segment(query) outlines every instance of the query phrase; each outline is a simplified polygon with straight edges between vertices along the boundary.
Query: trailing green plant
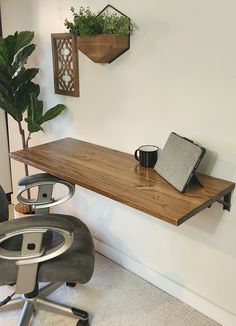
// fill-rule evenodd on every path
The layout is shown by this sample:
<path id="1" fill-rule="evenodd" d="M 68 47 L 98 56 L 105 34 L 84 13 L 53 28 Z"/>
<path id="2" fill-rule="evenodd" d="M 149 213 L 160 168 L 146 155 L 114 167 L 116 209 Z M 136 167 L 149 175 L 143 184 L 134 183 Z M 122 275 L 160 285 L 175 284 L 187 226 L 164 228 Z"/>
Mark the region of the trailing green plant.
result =
<path id="1" fill-rule="evenodd" d="M 95 35 L 104 34 L 127 35 L 132 33 L 136 27 L 134 23 L 127 17 L 120 15 L 116 13 L 109 13 L 108 11 L 98 14 L 92 12 L 89 7 L 85 8 L 81 6 L 77 14 L 72 6 L 71 9 L 73 16 L 73 22 L 72 22 L 65 18 L 65 25 L 69 32 L 77 36 Z"/>
<path id="2" fill-rule="evenodd" d="M 22 32 L 17 32 L 13 35 L 10 35 L 5 38 L 0 38 L 0 108 L 10 115 L 17 122 L 22 141 L 22 148 L 28 148 L 32 133 L 43 131 L 42 124 L 45 122 L 55 118 L 65 109 L 65 106 L 61 104 L 55 106 L 44 113 L 42 101 L 38 99 L 40 91 L 40 86 L 32 81 L 40 69 L 34 68 L 27 68 L 26 65 L 28 59 L 35 49 L 36 45 L 31 43 L 35 33 L 27 31 Z M 23 124 L 25 120 L 28 131 L 27 137 Z M 28 175 L 28 168 L 25 164 L 25 174 Z"/>

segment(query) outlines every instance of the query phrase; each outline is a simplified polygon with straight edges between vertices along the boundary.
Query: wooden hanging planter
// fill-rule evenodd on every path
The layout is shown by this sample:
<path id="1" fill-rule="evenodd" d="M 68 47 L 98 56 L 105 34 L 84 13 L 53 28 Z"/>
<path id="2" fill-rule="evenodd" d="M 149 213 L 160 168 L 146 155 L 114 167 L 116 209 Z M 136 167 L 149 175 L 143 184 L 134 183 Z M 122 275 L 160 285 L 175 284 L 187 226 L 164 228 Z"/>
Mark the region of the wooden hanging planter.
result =
<path id="1" fill-rule="evenodd" d="M 112 34 L 100 34 L 102 35 L 88 36 L 77 36 L 76 38 L 77 48 L 94 62 L 97 63 L 110 63 L 114 60 L 119 56 L 129 49 L 129 35 L 124 35 L 120 36 Z"/>

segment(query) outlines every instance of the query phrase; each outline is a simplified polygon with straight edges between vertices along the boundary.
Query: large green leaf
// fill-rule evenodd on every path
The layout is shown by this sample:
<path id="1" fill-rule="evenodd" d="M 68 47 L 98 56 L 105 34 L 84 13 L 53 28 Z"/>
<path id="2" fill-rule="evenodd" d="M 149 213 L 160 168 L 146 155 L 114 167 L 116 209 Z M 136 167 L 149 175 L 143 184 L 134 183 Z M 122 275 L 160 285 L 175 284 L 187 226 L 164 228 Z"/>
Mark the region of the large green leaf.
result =
<path id="1" fill-rule="evenodd" d="M 14 105 L 17 109 L 17 114 L 23 114 L 27 109 L 31 101 L 31 94 L 34 93 L 36 97 L 38 96 L 40 91 L 39 86 L 40 85 L 34 84 L 34 83 L 30 81 L 19 88 L 16 92 L 14 96 Z"/>
<path id="2" fill-rule="evenodd" d="M 0 82 L 0 93 L 3 97 L 7 97 L 10 96 L 10 93 L 8 88 L 7 87 L 6 88 L 4 84 Z"/>
<path id="3" fill-rule="evenodd" d="M 7 50 L 7 57 L 6 59 L 8 64 L 11 65 L 13 61 L 14 57 L 16 53 L 15 49 L 16 49 L 17 38 L 18 36 L 18 32 L 17 32 L 13 35 L 9 35 L 9 36 L 5 38 L 5 47 Z"/>
<path id="4" fill-rule="evenodd" d="M 26 64 L 28 58 L 32 53 L 35 49 L 36 45 L 35 44 L 31 44 L 25 47 L 20 51 L 18 53 L 15 58 L 14 62 L 12 66 L 12 74 L 14 75 L 17 70 L 21 68 L 24 64 Z"/>
<path id="5" fill-rule="evenodd" d="M 35 48 L 35 44 L 30 44 L 33 38 L 34 34 L 33 32 L 17 32 L 13 35 L 10 35 L 5 38 L 0 38 L 0 107 L 12 116 L 15 120 L 20 121 L 22 120 L 22 114 L 26 111 L 30 101 L 30 95 L 33 91 L 37 97 L 39 94 L 39 86 L 30 81 L 37 75 L 38 69 L 25 69 L 24 66 L 28 58 Z"/>
<path id="6" fill-rule="evenodd" d="M 28 91 L 30 94 L 34 93 L 36 97 L 38 97 L 40 93 L 40 87 L 39 85 L 34 83 L 35 82 L 29 82 L 28 85 Z"/>
<path id="7" fill-rule="evenodd" d="M 40 120 L 43 114 L 43 101 L 37 99 L 37 98 L 33 92 L 30 97 L 31 100 L 30 103 L 28 110 L 28 117 L 34 121 L 35 123 L 39 123 Z"/>
<path id="8" fill-rule="evenodd" d="M 53 119 L 59 115 L 60 115 L 63 110 L 65 110 L 65 105 L 59 104 L 54 107 L 50 109 L 44 114 L 40 120 L 40 124 L 44 123 L 45 122 Z"/>
<path id="9" fill-rule="evenodd" d="M 37 103 L 36 108 L 37 108 L 34 112 L 34 120 L 38 123 L 39 123 L 41 118 L 43 114 L 43 101 L 37 100 Z"/>
<path id="10" fill-rule="evenodd" d="M 1 65 L 7 66 L 8 64 L 9 66 L 9 56 L 8 51 L 5 45 L 5 42 L 1 44 L 0 49 L 0 59 Z"/>
<path id="11" fill-rule="evenodd" d="M 12 76 L 10 72 L 11 68 L 10 66 L 6 64 L 5 60 L 1 54 L 0 55 L 0 69 L 1 73 L 5 75 L 7 77 L 5 78 L 11 79 L 11 75 Z"/>
<path id="12" fill-rule="evenodd" d="M 44 131 L 42 127 L 33 120 L 33 119 L 28 118 L 26 119 L 28 131 L 31 133 L 37 132 L 40 131 Z"/>
<path id="13" fill-rule="evenodd" d="M 9 92 L 10 94 L 11 92 L 11 80 L 4 75 L 5 74 L 0 71 L 0 84 L 7 88 L 7 89 Z"/>
<path id="14" fill-rule="evenodd" d="M 39 85 L 32 83 L 34 82 L 30 82 L 25 84 L 17 90 L 14 96 L 14 103 L 15 107 L 17 107 L 19 112 L 21 112 L 21 114 L 26 110 L 31 101 L 31 96 L 32 92 L 37 97 L 38 97 L 40 90 L 40 89 Z"/>
<path id="15" fill-rule="evenodd" d="M 39 85 L 35 84 L 32 80 L 38 74 L 38 69 L 34 68 L 28 69 L 24 67 L 29 57 L 35 49 L 35 44 L 30 44 L 34 36 L 34 32 L 18 32 L 5 38 L 0 38 L 0 108 L 12 116 L 16 121 L 22 121 L 24 112 L 27 110 L 28 117 L 24 120 L 27 122 L 29 133 L 36 132 L 43 129 L 41 125 L 45 122 L 58 116 L 65 108 L 65 106 L 60 104 L 52 108 L 43 115 L 43 102 L 38 99 L 40 91 Z"/>
<path id="16" fill-rule="evenodd" d="M 31 81 L 37 74 L 39 70 L 40 69 L 33 68 L 27 69 L 23 68 L 25 69 L 21 69 L 21 70 L 15 78 L 13 78 L 13 86 L 17 89 L 22 86 L 22 85 Z M 27 92 L 27 89 L 26 90 Z"/>
<path id="17" fill-rule="evenodd" d="M 0 108 L 4 110 L 6 112 L 10 114 L 15 120 L 20 121 L 22 118 L 17 112 L 14 106 L 7 98 L 2 96 L 2 94 L 0 94 Z"/>
<path id="18" fill-rule="evenodd" d="M 21 49 L 27 45 L 30 44 L 34 37 L 34 32 L 28 31 L 23 31 L 18 33 L 17 41 L 15 51 L 16 53 Z"/>
<path id="19" fill-rule="evenodd" d="M 0 37 L 0 50 L 1 48 L 5 43 L 5 41 L 3 37 Z"/>
<path id="20" fill-rule="evenodd" d="M 32 32 L 26 31 L 18 33 L 17 31 L 14 35 L 9 35 L 9 36 L 5 38 L 5 42 L 4 45 L 7 51 L 5 51 L 5 58 L 8 64 L 11 65 L 14 59 L 14 58 L 19 51 L 28 45 L 29 45 L 32 40 L 34 36 L 34 33 Z"/>

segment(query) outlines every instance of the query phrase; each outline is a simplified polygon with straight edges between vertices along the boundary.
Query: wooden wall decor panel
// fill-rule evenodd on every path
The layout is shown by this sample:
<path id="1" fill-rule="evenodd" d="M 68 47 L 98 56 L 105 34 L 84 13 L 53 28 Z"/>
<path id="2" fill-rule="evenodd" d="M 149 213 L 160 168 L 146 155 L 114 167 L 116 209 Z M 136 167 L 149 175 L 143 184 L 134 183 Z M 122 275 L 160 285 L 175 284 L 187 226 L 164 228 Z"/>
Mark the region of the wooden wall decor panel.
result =
<path id="1" fill-rule="evenodd" d="M 52 51 L 53 60 L 54 80 L 54 89 L 56 94 L 72 96 L 79 97 L 79 78 L 78 59 L 78 55 L 76 42 L 74 36 L 68 33 L 51 33 Z"/>

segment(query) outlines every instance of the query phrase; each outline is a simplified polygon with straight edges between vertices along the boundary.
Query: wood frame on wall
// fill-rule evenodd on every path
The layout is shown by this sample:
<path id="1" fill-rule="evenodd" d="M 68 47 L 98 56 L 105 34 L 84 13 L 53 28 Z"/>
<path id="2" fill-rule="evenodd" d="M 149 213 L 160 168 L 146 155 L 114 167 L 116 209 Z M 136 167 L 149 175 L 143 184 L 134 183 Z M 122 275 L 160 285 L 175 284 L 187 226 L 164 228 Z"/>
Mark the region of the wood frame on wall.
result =
<path id="1" fill-rule="evenodd" d="M 78 56 L 76 42 L 75 37 L 69 33 L 51 33 L 52 53 L 53 61 L 54 83 L 54 90 L 56 94 L 78 97 L 80 95 L 79 88 L 79 79 Z"/>

